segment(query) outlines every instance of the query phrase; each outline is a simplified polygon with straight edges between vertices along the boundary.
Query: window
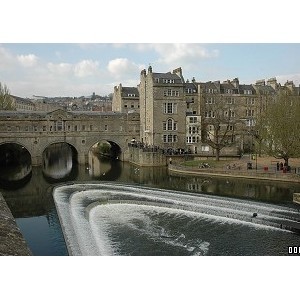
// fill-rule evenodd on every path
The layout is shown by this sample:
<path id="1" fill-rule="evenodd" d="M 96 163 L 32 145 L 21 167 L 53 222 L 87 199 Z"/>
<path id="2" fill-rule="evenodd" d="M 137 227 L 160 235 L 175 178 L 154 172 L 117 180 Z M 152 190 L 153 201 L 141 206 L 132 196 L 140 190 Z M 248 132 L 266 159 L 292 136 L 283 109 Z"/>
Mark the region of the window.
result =
<path id="1" fill-rule="evenodd" d="M 77 130 L 78 126 L 76 124 L 74 127 L 74 131 L 77 131 L 78 129 Z"/>
<path id="2" fill-rule="evenodd" d="M 46 131 L 46 126 L 44 124 L 43 129 L 43 131 Z"/>
<path id="3" fill-rule="evenodd" d="M 167 130 L 173 130 L 173 120 L 172 119 L 168 119 L 167 124 Z"/>
<path id="4" fill-rule="evenodd" d="M 202 145 L 201 147 L 201 151 L 204 152 L 209 152 L 209 146 L 205 145 Z"/>
<path id="5" fill-rule="evenodd" d="M 62 120 L 60 120 L 56 122 L 56 127 L 57 131 L 62 131 L 63 129 L 63 124 Z"/>
<path id="6" fill-rule="evenodd" d="M 247 110 L 246 111 L 246 117 L 252 116 L 251 117 L 255 116 L 254 115 L 254 110 L 249 110 L 251 109 Z"/>
<path id="7" fill-rule="evenodd" d="M 175 83 L 175 80 L 173 79 L 163 79 L 163 83 Z"/>
<path id="8" fill-rule="evenodd" d="M 247 98 L 246 101 L 246 105 L 254 105 L 255 103 L 255 98 Z"/>
<path id="9" fill-rule="evenodd" d="M 253 94 L 252 93 L 252 91 L 250 90 L 244 90 L 244 94 L 249 95 Z"/>
<path id="10" fill-rule="evenodd" d="M 215 99 L 211 97 L 210 98 L 206 98 L 206 99 L 205 103 L 208 104 L 215 104 Z"/>
<path id="11" fill-rule="evenodd" d="M 178 140 L 177 135 L 167 134 L 165 135 L 163 135 L 163 141 L 164 143 L 168 143 L 177 142 Z"/>
<path id="12" fill-rule="evenodd" d="M 215 118 L 215 114 L 214 111 L 205 111 L 205 118 Z"/>
<path id="13" fill-rule="evenodd" d="M 164 96 L 172 97 L 176 96 L 177 98 L 179 95 L 179 91 L 175 90 L 167 89 L 169 90 L 165 90 L 164 92 Z"/>
<path id="14" fill-rule="evenodd" d="M 93 129 L 93 125 L 90 125 L 90 131 L 94 130 Z"/>
<path id="15" fill-rule="evenodd" d="M 255 124 L 255 120 L 253 119 L 249 119 L 247 120 L 246 121 L 246 126 L 254 126 Z"/>
<path id="16" fill-rule="evenodd" d="M 104 125 L 104 130 L 107 131 L 108 129 L 108 125 Z"/>
<path id="17" fill-rule="evenodd" d="M 172 114 L 177 112 L 177 104 L 175 103 L 167 102 L 169 103 L 164 103 L 164 113 L 167 114 Z"/>
<path id="18" fill-rule="evenodd" d="M 170 131 L 177 130 L 177 124 L 173 119 L 169 119 L 165 122 L 163 122 L 163 129 L 164 131 L 168 130 Z"/>
<path id="19" fill-rule="evenodd" d="M 85 131 L 86 128 L 85 125 L 82 125 L 82 131 Z"/>
<path id="20" fill-rule="evenodd" d="M 197 123 L 197 117 L 190 117 L 189 119 L 189 123 Z"/>

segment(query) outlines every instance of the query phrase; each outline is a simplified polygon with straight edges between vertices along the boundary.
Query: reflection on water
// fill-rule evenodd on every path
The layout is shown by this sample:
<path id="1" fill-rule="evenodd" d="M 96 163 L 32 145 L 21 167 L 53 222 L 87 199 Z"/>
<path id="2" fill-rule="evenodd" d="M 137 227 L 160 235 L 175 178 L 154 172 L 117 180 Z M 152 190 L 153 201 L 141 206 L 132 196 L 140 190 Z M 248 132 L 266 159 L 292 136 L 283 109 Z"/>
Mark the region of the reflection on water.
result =
<path id="1" fill-rule="evenodd" d="M 28 183 L 30 179 L 32 170 L 31 164 L 31 160 L 29 152 L 23 146 L 16 144 L 5 144 L 0 146 L 0 185 L 8 189 L 13 189 L 14 187 L 18 187 Z"/>
<path id="2" fill-rule="evenodd" d="M 43 156 L 43 172 L 46 178 L 50 178 L 56 180 L 66 179 L 67 180 L 76 164 L 73 161 L 73 150 L 68 144 L 64 143 L 57 143 L 51 145 L 44 151 Z"/>
<path id="3" fill-rule="evenodd" d="M 293 206 L 292 199 L 294 192 L 300 192 L 300 184 L 260 181 L 254 181 L 218 178 L 168 175 L 168 170 L 164 167 L 143 168 L 116 160 L 112 161 L 98 157 L 90 153 L 89 166 L 78 166 L 72 158 L 72 168 L 70 173 L 70 157 L 75 156 L 66 147 L 59 155 L 55 149 L 56 159 L 47 156 L 48 160 L 44 167 L 33 167 L 31 175 L 27 182 L 18 186 L 12 183 L 11 190 L 7 190 L 7 182 L 0 181 L 0 190 L 3 194 L 27 241 L 34 255 L 67 255 L 67 252 L 52 196 L 52 188 L 61 182 L 70 181 L 115 181 L 164 189 L 192 192 L 242 198 L 246 198 L 261 202 L 271 202 L 276 205 Z M 218 245 L 214 245 L 214 255 L 218 255 Z M 1 165 L 1 173 L 6 179 L 6 172 Z M 39 223 L 43 224 L 38 231 L 36 229 Z M 50 174 L 57 178 L 51 180 Z M 62 152 L 66 158 L 62 161 Z M 46 247 L 42 245 L 52 245 Z"/>

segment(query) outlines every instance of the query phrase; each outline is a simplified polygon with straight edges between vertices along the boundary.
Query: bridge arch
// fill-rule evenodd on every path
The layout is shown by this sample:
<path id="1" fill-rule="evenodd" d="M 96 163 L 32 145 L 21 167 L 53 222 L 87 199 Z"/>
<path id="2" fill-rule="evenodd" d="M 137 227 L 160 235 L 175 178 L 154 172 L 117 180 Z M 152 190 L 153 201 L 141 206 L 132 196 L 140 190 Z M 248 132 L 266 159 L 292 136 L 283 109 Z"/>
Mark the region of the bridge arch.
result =
<path id="1" fill-rule="evenodd" d="M 32 156 L 29 150 L 26 146 L 20 143 L 13 141 L 6 141 L 0 143 L 0 166 L 1 170 L 0 175 L 0 186 L 7 188 L 17 188 L 30 180 L 32 173 Z"/>
<path id="2" fill-rule="evenodd" d="M 25 149 L 26 149 L 30 156 L 30 160 L 32 161 L 32 153 L 30 147 L 24 143 L 22 143 L 17 141 L 13 141 L 7 140 L 8 141 L 0 142 L 0 147 L 4 145 L 13 144 L 13 145 L 17 145 Z"/>
<path id="3" fill-rule="evenodd" d="M 110 147 L 111 158 L 118 159 L 122 160 L 124 151 L 124 145 L 122 145 L 122 143 L 116 139 L 115 139 L 108 137 L 102 136 L 104 137 L 99 136 L 97 139 L 93 139 L 87 146 L 87 150 L 88 154 L 99 144 L 104 143 L 108 143 Z"/>
<path id="4" fill-rule="evenodd" d="M 48 148 L 52 145 L 59 144 L 66 144 L 70 146 L 71 146 L 72 150 L 74 150 L 76 155 L 76 158 L 75 156 L 77 163 L 78 161 L 78 157 L 79 153 L 75 145 L 72 143 L 68 141 L 54 140 L 50 142 L 49 142 L 42 147 L 41 151 L 42 157 L 43 155 L 47 149 Z"/>

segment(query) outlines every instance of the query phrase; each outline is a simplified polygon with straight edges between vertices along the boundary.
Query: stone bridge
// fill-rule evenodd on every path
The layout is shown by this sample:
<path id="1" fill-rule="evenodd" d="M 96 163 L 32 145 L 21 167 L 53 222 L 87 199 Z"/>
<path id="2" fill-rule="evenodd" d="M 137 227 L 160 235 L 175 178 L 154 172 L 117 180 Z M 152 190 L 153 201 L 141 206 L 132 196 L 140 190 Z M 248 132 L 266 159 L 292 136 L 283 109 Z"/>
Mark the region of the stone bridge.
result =
<path id="1" fill-rule="evenodd" d="M 18 144 L 27 149 L 31 156 L 32 166 L 42 165 L 43 152 L 49 145 L 57 143 L 66 143 L 74 147 L 77 153 L 77 159 L 79 164 L 85 164 L 88 160 L 88 154 L 92 146 L 101 141 L 105 140 L 120 148 L 120 154 L 119 159 L 125 161 L 129 161 L 129 155 L 128 144 L 132 138 L 139 139 L 139 133 L 140 125 L 139 114 L 135 113 L 99 112 L 70 112 L 60 109 L 50 112 L 31 112 L 9 111 L 0 111 L 0 145 L 10 143 Z"/>

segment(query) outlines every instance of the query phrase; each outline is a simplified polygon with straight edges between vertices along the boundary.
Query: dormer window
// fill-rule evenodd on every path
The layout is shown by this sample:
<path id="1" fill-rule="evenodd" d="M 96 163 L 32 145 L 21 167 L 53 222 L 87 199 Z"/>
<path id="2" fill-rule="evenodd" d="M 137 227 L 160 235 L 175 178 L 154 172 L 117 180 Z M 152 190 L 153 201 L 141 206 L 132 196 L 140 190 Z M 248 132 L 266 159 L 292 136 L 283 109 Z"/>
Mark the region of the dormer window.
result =
<path id="1" fill-rule="evenodd" d="M 175 80 L 173 79 L 163 79 L 163 83 L 175 83 Z"/>

